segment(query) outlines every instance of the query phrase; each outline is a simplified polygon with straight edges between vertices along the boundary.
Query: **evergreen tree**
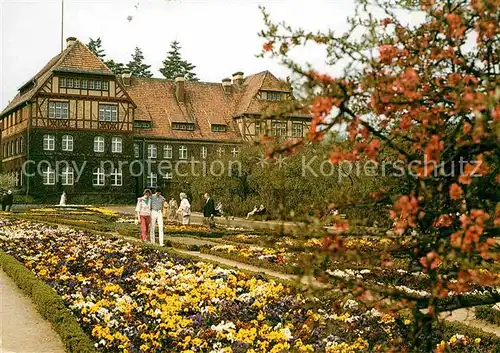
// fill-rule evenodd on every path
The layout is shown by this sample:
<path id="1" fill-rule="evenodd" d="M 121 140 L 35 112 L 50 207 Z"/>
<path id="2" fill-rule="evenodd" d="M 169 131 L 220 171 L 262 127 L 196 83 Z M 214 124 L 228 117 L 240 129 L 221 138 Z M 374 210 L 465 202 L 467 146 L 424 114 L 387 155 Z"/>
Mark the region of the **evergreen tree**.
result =
<path id="1" fill-rule="evenodd" d="M 112 59 L 108 60 L 105 60 L 106 55 L 105 54 L 104 49 L 102 49 L 102 42 L 99 36 L 96 40 L 89 38 L 89 42 L 87 45 L 90 51 L 94 53 L 99 59 L 103 61 L 106 66 L 116 75 L 121 74 L 125 68 L 123 63 L 116 62 Z"/>
<path id="2" fill-rule="evenodd" d="M 116 75 L 121 75 L 125 67 L 123 63 L 116 62 L 112 59 L 104 61 L 104 64 Z"/>
<path id="3" fill-rule="evenodd" d="M 138 47 L 136 47 L 134 52 L 132 55 L 132 60 L 127 64 L 127 68 L 131 71 L 132 76 L 137 77 L 144 77 L 149 78 L 153 76 L 149 69 L 151 66 L 144 63 L 144 56 L 141 49 Z"/>
<path id="4" fill-rule="evenodd" d="M 196 75 L 193 71 L 196 66 L 195 66 L 187 61 L 182 59 L 180 52 L 181 47 L 179 41 L 174 41 L 170 44 L 171 50 L 167 54 L 167 58 L 163 62 L 163 67 L 159 69 L 163 76 L 168 79 L 174 79 L 179 76 L 183 76 L 186 80 L 195 81 L 199 80 Z"/>
<path id="5" fill-rule="evenodd" d="M 94 40 L 95 39 L 90 38 L 88 43 L 87 46 L 99 59 L 104 60 L 105 55 L 104 53 L 104 49 L 102 49 L 102 42 L 99 36 L 98 38 Z"/>

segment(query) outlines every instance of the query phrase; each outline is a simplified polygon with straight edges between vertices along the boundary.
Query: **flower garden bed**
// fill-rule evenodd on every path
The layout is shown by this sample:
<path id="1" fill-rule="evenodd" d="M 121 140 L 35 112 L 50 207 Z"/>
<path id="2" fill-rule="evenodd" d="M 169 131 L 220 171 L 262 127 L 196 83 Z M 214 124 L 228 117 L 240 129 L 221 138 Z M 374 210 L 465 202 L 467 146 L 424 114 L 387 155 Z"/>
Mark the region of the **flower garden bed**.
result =
<path id="1" fill-rule="evenodd" d="M 17 220 L 0 219 L 0 246 L 8 254 L 16 258 L 39 279 L 55 289 L 83 329 L 93 339 L 96 349 L 103 352 L 288 352 L 373 352 L 394 341 L 395 336 L 405 339 L 408 322 L 395 315 L 383 314 L 363 307 L 361 303 L 349 301 L 336 310 L 325 300 L 309 300 L 298 289 L 263 277 L 251 275 L 204 262 L 194 261 L 153 247 L 127 242 L 119 238 L 72 230 L 59 230 L 38 224 Z M 456 352 L 490 352 L 500 342 L 489 335 L 482 335 L 479 343 L 475 337 L 452 336 L 455 332 L 431 338 L 438 344 L 444 338 Z M 44 304 L 48 312 L 56 302 L 52 301 Z"/>

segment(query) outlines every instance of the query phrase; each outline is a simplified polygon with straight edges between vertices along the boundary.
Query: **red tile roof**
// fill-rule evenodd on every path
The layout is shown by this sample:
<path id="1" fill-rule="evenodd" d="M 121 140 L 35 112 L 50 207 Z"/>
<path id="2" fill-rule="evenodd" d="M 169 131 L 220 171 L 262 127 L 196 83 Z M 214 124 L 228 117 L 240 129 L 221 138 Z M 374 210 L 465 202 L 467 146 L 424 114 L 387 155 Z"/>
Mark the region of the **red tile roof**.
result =
<path id="1" fill-rule="evenodd" d="M 7 113 L 21 104 L 31 99 L 52 75 L 53 71 L 59 70 L 64 71 L 70 71 L 83 72 L 108 75 L 112 73 L 107 66 L 88 49 L 86 45 L 77 40 L 73 44 L 69 46 L 63 51 L 52 59 L 29 81 L 35 81 L 35 86 L 23 95 L 19 93 L 9 103 L 0 114 L 0 118 Z"/>

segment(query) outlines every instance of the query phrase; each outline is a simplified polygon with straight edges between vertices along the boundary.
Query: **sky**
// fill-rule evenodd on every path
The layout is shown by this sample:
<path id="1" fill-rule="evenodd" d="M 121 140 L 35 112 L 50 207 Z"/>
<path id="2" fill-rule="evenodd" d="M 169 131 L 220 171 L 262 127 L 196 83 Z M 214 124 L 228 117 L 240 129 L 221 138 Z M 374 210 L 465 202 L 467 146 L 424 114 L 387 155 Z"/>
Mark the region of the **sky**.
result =
<path id="1" fill-rule="evenodd" d="M 182 46 L 181 53 L 184 58 L 196 65 L 195 72 L 202 81 L 218 82 L 238 71 L 243 71 L 247 75 L 267 70 L 284 79 L 290 73 L 275 59 L 255 57 L 260 53 L 264 40 L 257 35 L 265 27 L 259 5 L 265 6 L 274 21 L 285 21 L 294 26 L 310 30 L 325 30 L 329 28 L 341 31 L 346 28 L 346 18 L 354 11 L 353 0 L 125 0 L 64 0 L 64 39 L 72 35 L 86 44 L 90 38 L 101 37 L 107 58 L 127 63 L 136 45 L 142 49 L 147 63 L 156 77 L 162 77 L 158 71 L 173 40 L 178 40 Z M 61 0 L 0 0 L 0 81 L 1 111 L 15 95 L 19 87 L 26 82 L 61 50 Z M 296 59 L 327 70 L 324 52 L 319 48 L 305 48 L 293 54 Z"/>

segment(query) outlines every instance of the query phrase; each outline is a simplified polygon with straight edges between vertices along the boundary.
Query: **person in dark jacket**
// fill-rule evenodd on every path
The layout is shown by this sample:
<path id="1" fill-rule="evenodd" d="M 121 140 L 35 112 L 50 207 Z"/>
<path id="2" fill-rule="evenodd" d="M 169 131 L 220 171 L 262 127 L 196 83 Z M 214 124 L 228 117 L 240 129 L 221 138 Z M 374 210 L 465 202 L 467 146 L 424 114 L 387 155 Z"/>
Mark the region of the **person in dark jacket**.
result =
<path id="1" fill-rule="evenodd" d="M 205 202 L 203 210 L 203 214 L 205 219 L 205 222 L 208 223 L 209 231 L 212 231 L 215 227 L 215 223 L 214 219 L 215 213 L 215 207 L 213 199 L 212 199 L 208 193 L 205 193 L 204 196 Z"/>
<path id="2" fill-rule="evenodd" d="M 0 198 L 1 196 L 2 211 L 5 211 L 6 207 L 6 193 L 5 191 L 1 191 L 0 194 L 1 192 Z"/>
<path id="3" fill-rule="evenodd" d="M 5 211 L 10 212 L 12 211 L 13 199 L 13 194 L 11 190 L 8 190 L 6 195 L 5 198 Z"/>

